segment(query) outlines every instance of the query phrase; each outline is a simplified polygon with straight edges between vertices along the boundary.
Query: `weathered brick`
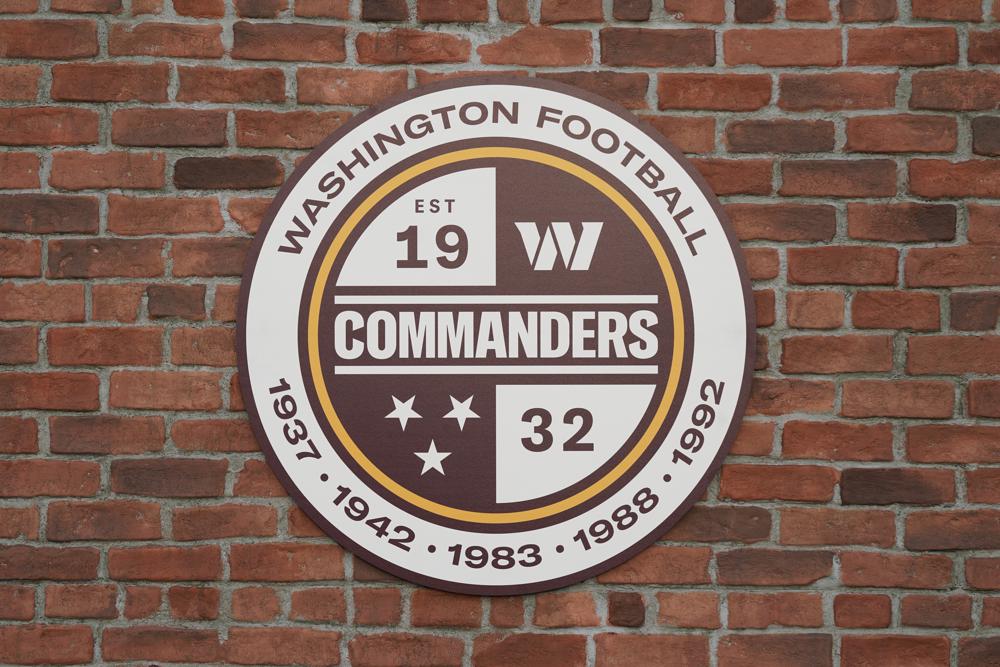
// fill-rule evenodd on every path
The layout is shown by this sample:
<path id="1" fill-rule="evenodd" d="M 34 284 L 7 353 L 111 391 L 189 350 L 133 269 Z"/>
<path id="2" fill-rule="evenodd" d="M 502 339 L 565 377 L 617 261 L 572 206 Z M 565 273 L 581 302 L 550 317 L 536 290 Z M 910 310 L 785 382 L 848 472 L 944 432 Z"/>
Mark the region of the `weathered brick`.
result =
<path id="1" fill-rule="evenodd" d="M 227 461 L 218 459 L 178 458 L 163 458 L 143 459 L 117 459 L 111 462 L 111 488 L 118 494 L 161 497 L 212 497 L 220 495 L 224 488 L 228 466 Z"/>
<path id="2" fill-rule="evenodd" d="M 428 63 L 461 62 L 468 60 L 471 47 L 468 39 L 454 35 L 409 29 L 398 29 L 389 32 L 363 33 L 356 36 L 356 44 L 359 62 L 371 64 Z M 482 52 L 489 46 L 485 45 L 479 49 L 485 63 L 488 56 Z"/>
<path id="3" fill-rule="evenodd" d="M 52 67 L 52 84 L 51 95 L 53 100 L 101 102 L 125 101 L 166 102 L 169 80 L 169 65 L 165 63 L 143 64 L 104 62 L 100 63 L 84 63 L 58 64 Z"/>
<path id="4" fill-rule="evenodd" d="M 506 64 L 536 66 L 567 66 L 588 64 L 592 57 L 591 35 L 588 31 L 576 30 L 565 30 L 538 26 L 524 27 L 513 34 L 477 48 L 477 52 L 484 63 L 491 64 Z M 466 60 L 468 52 L 467 50 L 457 54 L 459 60 Z M 421 58 L 418 62 L 433 62 Z M 454 45 L 449 51 L 457 51 Z"/>
<path id="5" fill-rule="evenodd" d="M 131 146 L 223 146 L 226 142 L 227 117 L 225 111 L 184 109 L 121 109 L 114 112 L 112 118 L 112 139 L 115 144 Z"/>
<path id="6" fill-rule="evenodd" d="M 117 56 L 123 55 L 192 58 L 216 58 L 223 55 L 224 49 L 221 38 L 222 32 L 221 26 L 172 23 L 145 22 L 134 25 L 117 24 L 110 27 L 108 47 L 110 55 Z"/>

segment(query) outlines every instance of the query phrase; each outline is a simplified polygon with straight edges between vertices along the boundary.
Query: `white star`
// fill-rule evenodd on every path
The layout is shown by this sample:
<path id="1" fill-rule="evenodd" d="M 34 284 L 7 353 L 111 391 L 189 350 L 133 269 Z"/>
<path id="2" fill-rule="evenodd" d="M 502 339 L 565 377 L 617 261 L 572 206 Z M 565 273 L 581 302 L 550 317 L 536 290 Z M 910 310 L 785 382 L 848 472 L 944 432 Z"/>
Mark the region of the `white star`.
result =
<path id="1" fill-rule="evenodd" d="M 391 397 L 394 403 L 394 410 L 384 417 L 387 418 L 393 418 L 399 420 L 402 430 L 405 430 L 407 423 L 409 419 L 421 418 L 421 415 L 414 411 L 412 406 L 416 396 L 412 396 L 406 401 L 401 401 L 394 396 Z"/>
<path id="2" fill-rule="evenodd" d="M 426 452 L 415 452 L 415 455 L 423 461 L 423 466 L 421 472 L 421 476 L 432 469 L 436 470 L 443 475 L 445 474 L 442 465 L 442 461 L 452 454 L 449 452 L 438 452 L 435 443 L 431 440 L 429 448 Z"/>
<path id="3" fill-rule="evenodd" d="M 443 417 L 456 419 L 459 426 L 460 430 L 464 430 L 464 425 L 467 419 L 474 418 L 479 418 L 479 415 L 474 412 L 470 409 L 471 402 L 475 395 L 471 395 L 464 401 L 457 401 L 454 396 L 449 396 L 452 403 L 452 410 Z"/>

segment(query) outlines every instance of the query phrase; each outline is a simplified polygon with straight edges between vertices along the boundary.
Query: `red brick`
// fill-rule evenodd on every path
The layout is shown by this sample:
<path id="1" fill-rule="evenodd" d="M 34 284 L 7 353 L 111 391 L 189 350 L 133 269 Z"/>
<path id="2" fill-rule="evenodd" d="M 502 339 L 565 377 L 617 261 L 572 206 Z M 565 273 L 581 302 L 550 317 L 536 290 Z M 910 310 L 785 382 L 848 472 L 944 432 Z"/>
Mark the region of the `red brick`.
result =
<path id="1" fill-rule="evenodd" d="M 704 506 L 696 505 L 669 531 L 664 535 L 663 539 L 686 542 L 717 542 L 721 541 L 750 543 L 766 540 L 770 537 L 771 525 L 770 513 L 763 508 L 749 507 Z"/>
<path id="2" fill-rule="evenodd" d="M 386 32 L 357 34 L 356 41 L 358 63 L 381 64 L 463 62 L 468 60 L 471 48 L 469 40 L 455 35 L 410 29 L 399 29 Z M 483 49 L 489 49 L 489 44 L 480 48 L 480 52 L 484 57 L 483 61 L 487 62 Z"/>
<path id="3" fill-rule="evenodd" d="M 355 622 L 362 625 L 395 625 L 399 623 L 401 616 L 402 598 L 400 590 L 395 588 L 383 588 L 355 588 L 353 592 L 355 611 Z"/>
<path id="4" fill-rule="evenodd" d="M 221 39 L 222 26 L 147 22 L 131 25 L 117 24 L 110 27 L 108 49 L 111 56 L 130 55 L 191 58 L 216 58 L 223 55 L 224 49 Z"/>
<path id="5" fill-rule="evenodd" d="M 99 117 L 96 111 L 87 109 L 51 107 L 0 107 L 0 145 L 71 145 L 92 144 L 98 142 L 98 127 Z"/>
<path id="6" fill-rule="evenodd" d="M 97 584 L 88 584 L 66 585 L 53 584 L 46 587 L 44 614 L 50 618 L 116 618 L 118 614 L 116 606 L 117 587 L 113 585 Z"/>
<path id="7" fill-rule="evenodd" d="M 623 627 L 640 627 L 644 625 L 646 616 L 646 608 L 644 599 L 642 594 L 637 592 L 610 592 L 608 596 L 608 625 Z"/>
<path id="8" fill-rule="evenodd" d="M 482 607 L 481 599 L 469 596 L 461 595 L 427 589 L 419 589 L 414 591 L 411 600 L 411 623 L 416 627 L 424 626 L 433 627 L 477 627 L 481 625 Z"/>
<path id="9" fill-rule="evenodd" d="M 724 0 L 664 0 L 665 11 L 682 21 L 700 23 L 722 23 L 725 19 L 725 5 Z"/>
<path id="10" fill-rule="evenodd" d="M 328 17 L 332 18 L 345 19 L 349 18 L 349 0 L 297 0 L 295 3 L 295 15 L 307 17 Z"/>
<path id="11" fill-rule="evenodd" d="M 225 14 L 225 0 L 173 0 L 174 8 L 176 13 L 183 16 L 189 16 L 199 18 L 222 18 Z"/>
<path id="12" fill-rule="evenodd" d="M 899 74 L 889 74 L 844 72 L 801 74 L 781 74 L 779 82 L 780 95 L 777 103 L 780 108 L 791 111 L 822 110 L 844 110 L 892 108 L 895 103 L 895 94 Z"/>
<path id="13" fill-rule="evenodd" d="M 272 589 L 264 587 L 250 587 L 237 589 L 232 592 L 231 615 L 235 620 L 255 622 L 266 622 L 275 619 L 280 612 L 280 601 L 276 592 Z M 293 611 L 295 596 L 297 592 L 293 592 Z"/>
<path id="14" fill-rule="evenodd" d="M 935 596 L 927 595 L 907 595 L 902 601 L 901 609 L 902 615 L 902 622 L 904 626 L 941 628 L 968 629 L 972 627 L 971 613 L 972 609 L 972 599 L 966 595 Z"/>
<path id="15" fill-rule="evenodd" d="M 745 30 L 739 29 L 726 31 L 723 38 L 725 62 L 730 65 L 740 65 L 751 64 L 774 67 L 797 66 L 834 66 L 841 63 L 841 46 L 840 31 L 831 29 L 797 29 L 783 28 L 779 29 Z"/>
<path id="16" fill-rule="evenodd" d="M 908 339 L 909 351 L 907 369 L 910 374 L 951 374 L 955 375 L 972 372 L 985 373 L 1000 373 L 1000 336 L 982 335 L 984 336 L 913 336 Z"/>
<path id="17" fill-rule="evenodd" d="M 959 667 L 976 667 L 995 659 L 1000 652 L 1000 643 L 995 636 L 992 637 L 962 637 L 959 641 Z M 996 6 L 993 13 L 997 12 Z"/>
<path id="18" fill-rule="evenodd" d="M 576 592 L 551 592 L 539 595 L 536 599 L 536 604 L 534 616 L 534 624 L 541 627 L 558 628 L 590 626 L 596 626 L 600 624 L 592 594 L 588 592 L 580 591 Z"/>
<path id="19" fill-rule="evenodd" d="M 968 384 L 968 406 L 969 414 L 973 416 L 990 417 L 1000 417 L 1000 381 L 974 380 Z"/>
<path id="20" fill-rule="evenodd" d="M 173 538 L 180 541 L 207 539 L 211 540 L 238 537 L 264 537 L 276 535 L 277 516 L 274 508 L 265 506 L 241 504 L 227 504 L 197 507 L 175 507 L 172 516 Z"/>
<path id="21" fill-rule="evenodd" d="M 973 160 L 961 162 L 950 162 L 945 160 L 916 159 L 909 161 L 910 189 L 914 194 L 930 198 L 951 197 L 1000 197 L 1000 165 L 994 160 Z"/>
<path id="22" fill-rule="evenodd" d="M 750 111 L 759 109 L 767 105 L 771 98 L 772 83 L 769 76 L 760 74 L 733 74 L 684 73 L 680 74 L 660 74 L 658 78 L 657 96 L 659 109 L 689 109 Z"/>
<path id="23" fill-rule="evenodd" d="M 222 661 L 222 648 L 217 630 L 209 629 L 177 628 L 156 626 L 106 627 L 102 632 L 101 641 L 102 657 L 108 660 L 123 661 L 150 661 L 216 663 Z"/>
<path id="24" fill-rule="evenodd" d="M 115 407 L 146 409 L 191 410 L 214 410 L 221 407 L 221 395 L 218 384 L 220 378 L 216 373 L 191 371 L 117 371 L 112 374 L 110 384 L 110 404 Z"/>
<path id="25" fill-rule="evenodd" d="M 159 504 L 130 501 L 98 501 L 94 502 L 55 502 L 49 505 L 46 537 L 52 541 L 93 540 L 148 540 L 161 538 Z"/>
<path id="26" fill-rule="evenodd" d="M 108 238 L 95 239 L 78 239 L 54 240 L 49 243 L 49 258 L 47 275 L 51 278 L 139 277 L 149 277 L 161 275 L 164 269 L 162 254 L 163 241 L 156 239 L 132 240 Z"/>
<path id="27" fill-rule="evenodd" d="M 697 628 L 712 629 L 720 627 L 718 594 L 714 592 L 701 591 L 683 593 L 663 592 L 657 593 L 659 608 L 658 622 L 663 625 L 685 628 Z"/>
<path id="28" fill-rule="evenodd" d="M 895 540 L 894 514 L 887 511 L 861 511 L 824 508 L 792 508 L 781 510 L 781 543 L 792 545 L 831 545 L 854 544 L 887 547 L 891 547 Z"/>
<path id="29" fill-rule="evenodd" d="M 54 410 L 97 410 L 100 406 L 98 391 L 99 382 L 97 376 L 91 373 L 75 372 L 45 372 L 27 373 L 9 372 L 0 374 L 0 410 L 23 410 L 27 409 Z"/>
<path id="30" fill-rule="evenodd" d="M 122 494 L 162 497 L 213 497 L 221 495 L 224 489 L 226 474 L 228 466 L 227 461 L 219 459 L 175 458 L 153 458 L 151 459 L 117 459 L 111 462 L 111 489 L 117 493 Z"/>
<path id="31" fill-rule="evenodd" d="M 734 160 L 714 158 L 696 158 L 691 162 L 705 178 L 714 192 L 720 196 L 735 194 L 751 194 L 766 195 L 772 193 L 773 164 L 769 159 L 748 159 Z"/>
<path id="32" fill-rule="evenodd" d="M 540 10 L 541 22 L 551 24 L 569 22 L 599 22 L 603 20 L 603 8 L 600 0 L 542 0 Z"/>
<path id="33" fill-rule="evenodd" d="M 652 546 L 641 552 L 623 564 L 597 577 L 599 582 L 609 584 L 638 584 L 645 583 L 668 584 L 686 584 L 705 583 L 709 581 L 707 570 L 711 552 L 708 548 L 694 547 L 674 547 Z"/>
<path id="34" fill-rule="evenodd" d="M 965 472 L 968 501 L 972 503 L 1000 504 L 1000 468 L 981 468 Z"/>
<path id="35" fill-rule="evenodd" d="M 241 275 L 246 253 L 249 247 L 249 239 L 241 238 L 193 238 L 174 241 L 172 245 L 173 273 L 177 277 L 200 276 L 237 276 Z"/>
<path id="36" fill-rule="evenodd" d="M 854 285 L 877 284 L 895 284 L 897 275 L 897 262 L 898 252 L 895 248 L 851 246 L 828 246 L 811 248 L 788 248 L 788 277 L 790 283 L 803 284 L 850 284 Z"/>
<path id="37" fill-rule="evenodd" d="M 478 22 L 485 22 L 488 18 L 488 5 L 486 0 L 420 0 L 417 6 L 417 19 L 422 22 L 457 22 L 461 23 Z M 543 5 L 542 12 L 544 21 L 545 6 Z"/>
<path id="38" fill-rule="evenodd" d="M 823 120 L 818 121 L 780 119 L 776 120 L 743 120 L 730 123 L 726 129 L 726 145 L 731 152 L 771 153 L 806 153 L 825 152 L 833 150 L 835 142 L 835 130 L 832 122 Z"/>
<path id="39" fill-rule="evenodd" d="M 790 412 L 828 412 L 832 409 L 834 400 L 834 385 L 829 382 L 808 380 L 757 378 L 751 388 L 751 394 L 747 409 L 748 415 L 781 415 Z"/>
<path id="40" fill-rule="evenodd" d="M 961 510 L 957 511 L 931 511 L 915 512 L 907 516 L 905 544 L 909 550 L 995 549 L 1000 548 L 1000 510 Z"/>
<path id="41" fill-rule="evenodd" d="M 172 617 L 183 620 L 212 620 L 218 617 L 220 593 L 218 589 L 214 588 L 191 587 L 187 586 L 173 586 L 168 591 L 168 599 Z"/>
<path id="42" fill-rule="evenodd" d="M 957 125 L 955 119 L 941 116 L 913 115 L 879 115 L 850 118 L 847 121 L 847 142 L 845 147 L 848 151 L 878 153 L 945 152 L 954 151 L 957 145 Z"/>
<path id="43" fill-rule="evenodd" d="M 134 235 L 205 232 L 220 231 L 224 225 L 218 200 L 212 197 L 133 197 L 111 194 L 108 198 L 108 230 L 117 234 Z"/>
<path id="44" fill-rule="evenodd" d="M 838 627 L 855 628 L 881 628 L 888 627 L 891 621 L 892 609 L 892 602 L 888 596 L 871 594 L 838 594 L 834 600 L 834 614 L 835 622 Z"/>
<path id="45" fill-rule="evenodd" d="M 165 63 L 146 64 L 103 62 L 93 63 L 56 64 L 52 69 L 52 84 L 51 95 L 53 100 L 109 102 L 122 101 L 166 102 L 169 79 L 169 66 Z"/>
<path id="46" fill-rule="evenodd" d="M 893 468 L 876 469 L 872 468 L 856 468 L 843 471 L 841 479 L 841 497 L 844 504 L 869 504 L 879 505 L 901 503 L 933 505 L 949 503 L 955 501 L 955 489 L 953 473 L 948 470 L 936 470 Z"/>
<path id="47" fill-rule="evenodd" d="M 897 0 L 840 0 L 839 5 L 841 19 L 845 22 L 873 22 L 890 21 L 896 18 L 898 14 L 897 5 Z"/>
<path id="48" fill-rule="evenodd" d="M 495 597 L 491 598 L 489 623 L 494 627 L 503 628 L 521 627 L 524 622 L 524 605 L 521 597 L 515 597 Z"/>
<path id="49" fill-rule="evenodd" d="M 301 67 L 297 69 L 297 98 L 300 103 L 311 104 L 369 105 L 380 102 L 385 98 L 403 91 L 407 86 L 406 71 L 370 71 L 362 69 L 345 69 Z"/>
<path id="50" fill-rule="evenodd" d="M 581 635 L 564 635 L 526 634 L 482 635 L 475 638 L 473 645 L 473 661 L 477 666 L 488 667 L 505 667 L 509 665 L 518 665 L 524 667 L 544 667 L 557 664 L 567 667 L 581 667 L 586 664 L 586 638 Z"/>
<path id="51" fill-rule="evenodd" d="M 165 160 L 163 154 L 114 152 L 97 154 L 81 152 L 54 153 L 49 181 L 54 187 L 73 190 L 103 188 L 161 188 L 165 183 Z"/>
<path id="52" fill-rule="evenodd" d="M 161 329 L 144 327 L 136 328 L 73 327 L 71 328 L 57 328 L 48 330 L 47 343 L 49 360 L 52 365 L 158 365 L 161 360 L 161 343 L 163 333 Z"/>
<path id="53" fill-rule="evenodd" d="M 0 578 L 7 580 L 88 580 L 96 578 L 100 555 L 99 551 L 93 548 L 51 547 L 38 547 L 23 545 L 0 546 Z"/>
<path id="54" fill-rule="evenodd" d="M 226 661 L 241 664 L 277 664 L 286 665 L 301 664 L 317 666 L 340 664 L 340 645 L 341 634 L 337 632 L 317 629 L 280 628 L 235 627 L 230 629 L 226 649 Z"/>
<path id="55" fill-rule="evenodd" d="M 66 454 L 135 454 L 162 450 L 165 438 L 165 431 L 162 417 L 151 417 L 96 415 L 92 416 L 54 416 L 49 419 L 50 447 L 52 452 Z"/>
<path id="56" fill-rule="evenodd" d="M 777 8 L 774 0 L 735 0 L 734 13 L 735 20 L 739 23 L 770 23 L 774 21 Z"/>
<path id="57" fill-rule="evenodd" d="M 270 468 L 265 462 L 258 460 L 247 460 L 240 472 L 234 487 L 234 495 L 239 496 L 268 497 L 283 497 L 287 495 L 285 489 L 273 474 Z"/>
<path id="58" fill-rule="evenodd" d="M 979 116 L 973 119 L 972 123 L 973 141 L 973 150 L 976 154 L 985 155 L 996 156 L 1000 155 L 1000 117 Z"/>
<path id="59" fill-rule="evenodd" d="M 907 453 L 910 460 L 918 462 L 949 463 L 1000 463 L 1000 427 L 984 425 L 952 425 L 923 425 L 910 427 L 907 431 Z"/>
<path id="60" fill-rule="evenodd" d="M 866 552 L 848 552 L 841 554 L 841 577 L 844 585 L 855 587 L 874 587 L 920 589 L 929 588 L 946 588 L 952 584 L 952 562 L 949 557 L 937 555 L 889 554 Z"/>
<path id="61" fill-rule="evenodd" d="M 486 64 L 509 64 L 546 67 L 582 65 L 591 62 L 592 56 L 591 35 L 589 31 L 577 30 L 567 30 L 538 26 L 529 26 L 521 29 L 511 35 L 502 38 L 494 42 L 480 46 L 477 51 L 482 62 Z"/>
<path id="62" fill-rule="evenodd" d="M 116 144 L 131 146 L 221 146 L 226 144 L 226 112 L 215 110 L 169 109 L 122 109 L 114 112 L 112 118 L 112 139 Z"/>
<path id="63" fill-rule="evenodd" d="M 614 19 L 626 21 L 645 21 L 650 19 L 652 4 L 651 0 L 616 0 L 613 4 L 612 13 Z"/>
<path id="64" fill-rule="evenodd" d="M 317 112 L 307 111 L 277 112 L 245 110 L 236 112 L 236 134 L 237 144 L 241 146 L 261 147 L 308 148 L 316 146 L 335 130 L 348 120 L 350 115 L 344 112 Z"/>
<path id="65" fill-rule="evenodd" d="M 25 621 L 34 619 L 34 600 L 35 594 L 33 588 L 26 586 L 2 585 L 0 589 L 0 619 Z"/>
<path id="66" fill-rule="evenodd" d="M 174 183 L 178 188 L 203 190 L 214 189 L 243 189 L 266 188 L 280 185 L 284 177 L 284 171 L 279 161 L 273 156 L 233 156 L 221 157 L 184 157 L 175 162 Z"/>
<path id="67" fill-rule="evenodd" d="M 939 381 L 897 380 L 853 380 L 844 383 L 841 414 L 850 417 L 889 417 L 944 418 L 951 417 L 954 409 L 954 392 L 952 383 Z"/>
<path id="68" fill-rule="evenodd" d="M 953 28 L 943 27 L 885 27 L 874 29 L 849 29 L 848 37 L 847 65 L 876 65 L 927 66 L 953 64 L 958 62 L 958 41 L 956 32 Z"/>
<path id="69" fill-rule="evenodd" d="M 98 202 L 95 197 L 84 196 L 34 194 L 15 194 L 0 197 L 0 231 L 18 232 L 34 234 L 65 233 L 95 233 L 98 229 Z"/>
<path id="70" fill-rule="evenodd" d="M 833 560 L 832 554 L 820 551 L 782 551 L 767 549 L 738 549 L 717 554 L 718 582 L 725 585 L 752 585 L 775 586 L 807 585 L 831 575 Z"/>
<path id="71" fill-rule="evenodd" d="M 344 578 L 343 551 L 339 546 L 331 544 L 260 543 L 262 544 L 235 544 L 231 546 L 230 561 L 230 578 L 235 581 L 292 581 L 335 580 Z"/>
<path id="72" fill-rule="evenodd" d="M 896 195 L 896 164 L 889 160 L 791 160 L 782 162 L 782 175 L 783 181 L 780 192 L 785 195 L 852 197 L 880 197 Z"/>
<path id="73" fill-rule="evenodd" d="M 177 100 L 183 102 L 218 102 L 222 103 L 245 102 L 282 102 L 285 98 L 285 83 L 283 71 L 276 68 L 258 68 L 232 69 L 220 67 L 198 66 L 178 66 L 179 87 L 177 93 Z M 170 110 L 177 113 L 181 110 Z"/>
<path id="74" fill-rule="evenodd" d="M 348 647 L 350 662 L 354 667 L 391 667 L 398 664 L 404 664 L 410 667 L 457 667 L 463 664 L 464 645 L 460 638 L 428 635 L 419 635 L 404 633 L 386 633 L 371 635 L 358 635 L 351 639 Z"/>
<path id="75" fill-rule="evenodd" d="M 8 153 L 0 153 L 0 188 L 36 188 L 40 186 L 39 173 L 39 156 L 28 153 Z"/>
<path id="76" fill-rule="evenodd" d="M 1000 285 L 1000 253 L 996 247 L 984 245 L 930 248 L 914 248 L 908 253 L 905 265 L 906 284 L 910 287 L 944 287 L 974 285 Z"/>
<path id="77" fill-rule="evenodd" d="M 832 665 L 832 639 L 831 635 L 815 634 L 785 634 L 781 635 L 727 635 L 721 638 L 718 649 L 719 664 L 725 667 L 748 667 L 766 664 L 793 667 L 828 667 Z"/>
<path id="78" fill-rule="evenodd" d="M 0 66 L 0 99 L 15 101 L 33 101 L 37 98 L 38 84 L 41 73 L 41 68 L 35 65 L 13 65 L 9 66 Z"/>
<path id="79" fill-rule="evenodd" d="M 244 419 L 198 419 L 196 420 L 178 420 L 174 422 L 171 431 L 172 440 L 178 449 L 189 451 L 211 451 L 255 452 L 259 449 L 248 422 Z"/>
<path id="80" fill-rule="evenodd" d="M 0 453 L 7 454 L 34 453 L 38 451 L 38 444 L 37 423 L 34 419 L 14 416 L 0 417 Z"/>
<path id="81" fill-rule="evenodd" d="M 179 581 L 215 581 L 221 576 L 220 547 L 213 545 L 180 547 L 172 546 L 148 546 L 128 548 L 112 547 L 108 553 L 108 572 L 113 579 L 122 580 Z M 105 654 L 106 659 L 112 655 Z"/>
<path id="82" fill-rule="evenodd" d="M 409 17 L 409 11 L 405 0 L 362 0 L 361 17 L 362 21 L 406 21 Z"/>
<path id="83" fill-rule="evenodd" d="M 233 25 L 233 38 L 232 57 L 238 59 L 325 62 L 339 62 L 345 59 L 345 31 L 343 27 L 302 23 L 270 24 L 251 23 L 240 21 Z"/>
<path id="84" fill-rule="evenodd" d="M 597 667 L 627 667 L 640 664 L 652 665 L 662 661 L 665 656 L 669 656 L 672 664 L 680 666 L 709 664 L 709 646 L 707 637 L 692 635 L 657 635 L 613 634 L 600 634 L 595 637 Z"/>
<path id="85" fill-rule="evenodd" d="M 124 617 L 128 619 L 147 618 L 155 614 L 160 608 L 162 600 L 161 589 L 155 586 L 125 586 L 125 594 Z"/>
<path id="86" fill-rule="evenodd" d="M 713 65 L 715 61 L 715 43 L 712 31 L 703 29 L 657 30 L 638 28 L 605 28 L 600 31 L 601 51 L 601 61 L 604 65 L 611 66 L 672 67 L 680 66 Z"/>
<path id="87" fill-rule="evenodd" d="M 347 607 L 343 590 L 330 588 L 316 588 L 296 591 L 292 592 L 290 618 L 297 620 L 322 621 L 337 623 L 343 623 L 347 617 Z"/>
<path id="88" fill-rule="evenodd" d="M 880 665 L 888 667 L 949 665 L 950 656 L 950 643 L 947 637 L 888 635 L 877 636 L 873 635 L 844 635 L 841 644 L 841 664 L 852 665 Z"/>
<path id="89" fill-rule="evenodd" d="M 0 328 L 0 363 L 13 365 L 26 364 L 34 364 L 38 359 L 38 329 L 31 327 L 18 327 L 14 328 Z"/>
<path id="90" fill-rule="evenodd" d="M 37 539 L 39 535 L 40 514 L 37 507 L 9 507 L 0 509 L 0 537 L 7 539 L 17 539 L 21 537 L 29 539 Z"/>
<path id="91" fill-rule="evenodd" d="M 831 468 L 815 466 L 782 466 L 739 464 L 730 464 L 723 467 L 719 493 L 721 498 L 741 500 L 766 500 L 773 499 L 803 501 L 830 501 L 837 478 L 837 471 Z"/>
<path id="92" fill-rule="evenodd" d="M 713 118 L 707 117 L 690 117 L 645 115 L 640 117 L 664 136 L 680 150 L 687 153 L 704 153 L 709 152 L 713 149 L 715 141 L 715 122 Z"/>
<path id="93" fill-rule="evenodd" d="M 829 3 L 819 0 L 786 0 L 785 15 L 788 20 L 795 21 L 805 21 L 828 22 L 831 18 Z"/>
<path id="94" fill-rule="evenodd" d="M 777 251 L 773 248 L 761 248 L 756 247 L 744 249 L 744 254 L 746 258 L 748 270 L 751 280 L 768 280 L 777 277 L 779 270 L 779 260 Z"/>
<path id="95" fill-rule="evenodd" d="M 12 59 L 23 58 L 52 59 L 67 59 L 92 57 L 98 55 L 98 42 L 96 26 L 94 20 L 0 20 L 0 52 L 4 58 Z"/>
<path id="96" fill-rule="evenodd" d="M 968 58 L 970 63 L 1000 64 L 1000 31 L 996 30 L 988 31 L 970 31 L 969 36 Z"/>
<path id="97" fill-rule="evenodd" d="M 120 13 L 122 10 L 122 0 L 53 0 L 50 5 L 52 10 L 57 11 L 88 13 L 92 12 L 105 13 Z"/>
<path id="98" fill-rule="evenodd" d="M 848 208 L 849 233 L 852 238 L 896 242 L 945 241 L 954 239 L 956 224 L 956 210 L 954 206 L 942 204 L 919 204 L 913 203 L 883 204 L 849 203 Z"/>
<path id="99" fill-rule="evenodd" d="M 228 205 L 228 213 L 235 222 L 246 231 L 252 234 L 256 233 L 263 221 L 271 202 L 269 198 L 240 198 L 230 197 Z"/>
<path id="100" fill-rule="evenodd" d="M 983 20 L 982 4 L 972 0 L 956 0 L 943 4 L 934 0 L 912 0 L 912 17 L 919 19 L 965 21 L 979 22 Z"/>
<path id="101" fill-rule="evenodd" d="M 889 371 L 893 365 L 893 339 L 888 336 L 864 335 L 843 335 L 839 336 L 799 336 L 789 337 L 782 340 L 781 369 L 783 373 L 839 373 Z"/>
<path id="102" fill-rule="evenodd" d="M 916 72 L 912 78 L 912 90 L 910 100 L 910 107 L 916 109 L 934 109 L 960 111 L 995 109 L 1000 102 L 1000 73 L 991 71 L 971 70 L 939 70 Z"/>
<path id="103" fill-rule="evenodd" d="M 789 326 L 796 328 L 819 329 L 834 329 L 842 326 L 844 319 L 844 294 L 837 292 L 788 292 L 786 296 L 786 317 Z"/>
<path id="104" fill-rule="evenodd" d="M 773 448 L 775 425 L 771 423 L 743 421 L 738 431 L 730 451 L 732 455 L 749 456 L 765 456 L 770 454 Z"/>
<path id="105" fill-rule="evenodd" d="M 773 626 L 800 627 L 821 627 L 823 623 L 822 598 L 816 593 L 785 593 L 769 594 L 747 593 L 729 593 L 728 598 L 729 619 L 728 627 L 735 629 L 764 629 Z"/>
<path id="106" fill-rule="evenodd" d="M 91 628 L 84 625 L 10 625 L 0 627 L 0 662 L 21 664 L 67 664 L 90 663 L 93 659 L 93 637 Z"/>
<path id="107" fill-rule="evenodd" d="M 236 366 L 235 338 L 235 330 L 223 328 L 178 328 L 171 332 L 172 363 L 180 365 Z"/>
<path id="108" fill-rule="evenodd" d="M 966 560 L 965 567 L 965 579 L 972 588 L 993 590 L 1000 589 L 1000 559 L 984 557 L 971 557 Z"/>
<path id="109" fill-rule="evenodd" d="M 146 289 L 147 299 L 147 309 L 150 318 L 166 318 L 175 317 L 191 320 L 201 320 L 205 318 L 205 285 L 168 285 L 151 285 Z M 161 208 L 157 204 L 156 209 Z M 200 206 L 191 208 L 203 208 Z"/>
<path id="110" fill-rule="evenodd" d="M 240 17 L 259 18 L 275 18 L 284 11 L 288 9 L 288 0 L 236 0 L 236 7 L 237 13 Z"/>
<path id="111" fill-rule="evenodd" d="M 892 460 L 892 430 L 889 424 L 864 425 L 860 424 L 833 422 L 791 421 L 784 426 L 782 442 L 782 453 L 785 458 L 821 459 L 826 460 L 858 460 L 869 461 Z"/>

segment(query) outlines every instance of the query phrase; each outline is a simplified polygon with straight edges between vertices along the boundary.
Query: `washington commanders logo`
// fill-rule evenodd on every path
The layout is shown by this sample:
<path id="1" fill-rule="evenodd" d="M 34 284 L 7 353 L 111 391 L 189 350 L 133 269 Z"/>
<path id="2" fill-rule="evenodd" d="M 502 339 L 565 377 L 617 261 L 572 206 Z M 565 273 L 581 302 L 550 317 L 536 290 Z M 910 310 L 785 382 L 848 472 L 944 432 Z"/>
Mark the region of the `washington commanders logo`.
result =
<path id="1" fill-rule="evenodd" d="M 244 277 L 240 313 L 240 382 L 255 431 L 272 467 L 304 510 L 337 541 L 378 567 L 415 582 L 453 591 L 486 594 L 528 593 L 566 585 L 611 568 L 662 536 L 702 493 L 730 446 L 747 398 L 754 342 L 751 293 L 737 244 L 715 197 L 678 151 L 628 113 L 603 99 L 570 87 L 531 79 L 485 78 L 454 81 L 410 92 L 355 118 L 306 158 L 277 196 L 257 237 Z"/>

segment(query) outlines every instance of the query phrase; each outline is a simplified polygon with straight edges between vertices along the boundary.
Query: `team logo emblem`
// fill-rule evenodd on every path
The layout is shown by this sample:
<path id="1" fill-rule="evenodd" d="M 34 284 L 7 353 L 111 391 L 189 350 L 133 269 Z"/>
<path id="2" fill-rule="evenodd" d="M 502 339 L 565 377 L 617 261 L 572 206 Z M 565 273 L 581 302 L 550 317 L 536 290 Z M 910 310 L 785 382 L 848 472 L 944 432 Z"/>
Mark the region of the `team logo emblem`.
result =
<path id="1" fill-rule="evenodd" d="M 511 78 L 483 78 L 421 88 L 356 117 L 308 157 L 278 194 L 259 233 L 244 275 L 240 313 L 240 382 L 253 427 L 272 467 L 304 510 L 338 542 L 377 566 L 409 580 L 447 590 L 484 594 L 529 593 L 577 582 L 622 562 L 662 535 L 699 496 L 723 460 L 747 400 L 754 342 L 751 292 L 736 242 L 715 197 L 679 152 L 629 114 L 601 98 L 560 84 Z"/>

